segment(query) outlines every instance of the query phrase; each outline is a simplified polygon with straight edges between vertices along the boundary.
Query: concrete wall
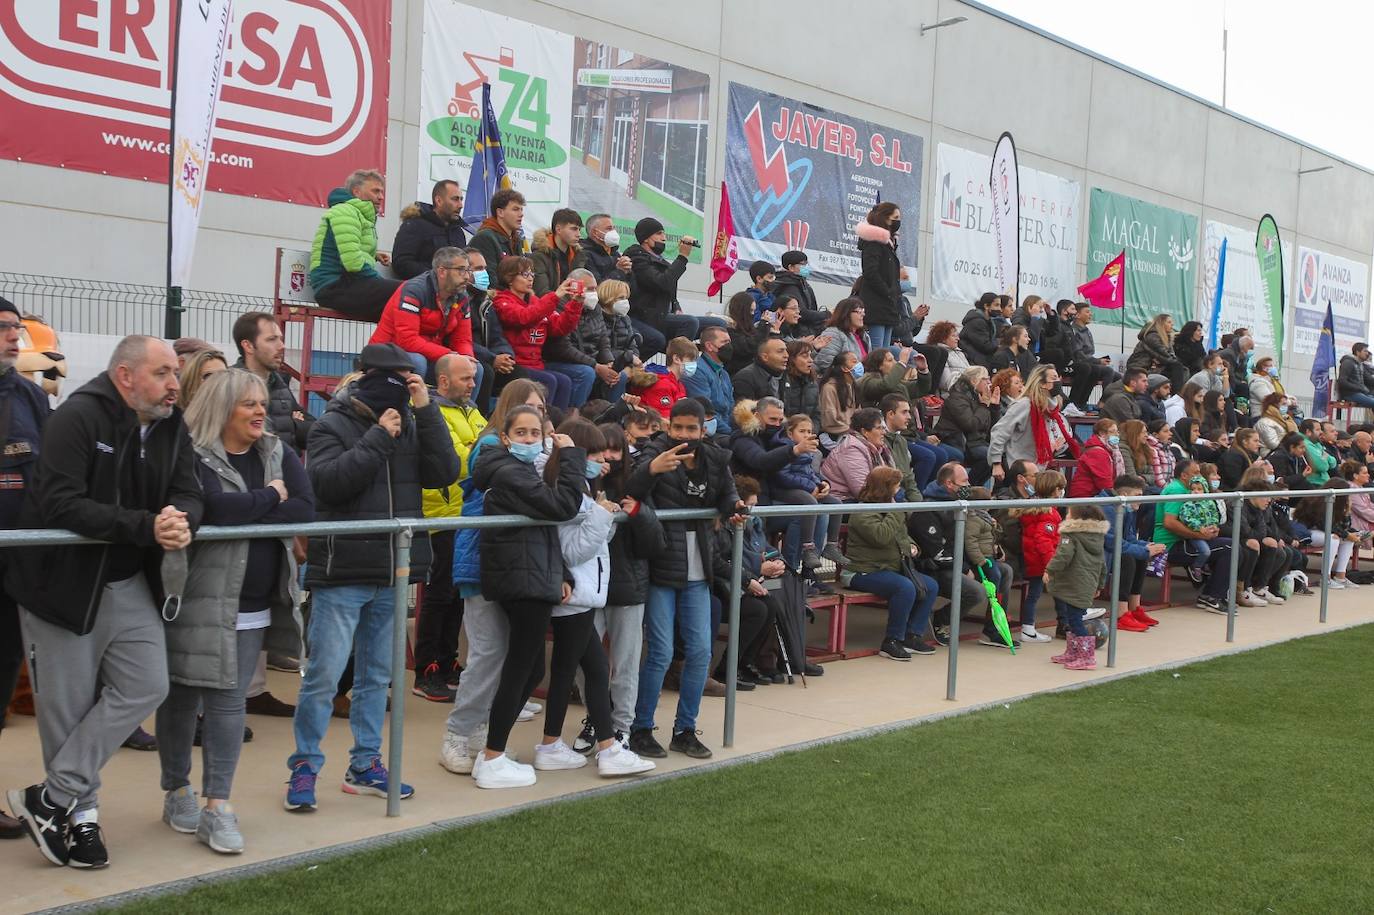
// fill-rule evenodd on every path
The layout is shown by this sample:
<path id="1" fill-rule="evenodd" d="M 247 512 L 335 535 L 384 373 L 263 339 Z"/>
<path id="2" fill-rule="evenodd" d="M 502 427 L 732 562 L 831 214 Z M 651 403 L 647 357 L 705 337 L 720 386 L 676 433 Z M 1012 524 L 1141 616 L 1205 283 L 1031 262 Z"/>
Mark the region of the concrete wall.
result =
<path id="1" fill-rule="evenodd" d="M 930 207 L 938 197 L 932 160 L 941 141 L 989 151 L 1003 129 L 1014 132 L 1023 164 L 1076 179 L 1082 186 L 1078 284 L 1086 274 L 1088 195 L 1094 185 L 1234 225 L 1253 225 L 1264 212 L 1274 213 L 1291 257 L 1302 243 L 1369 264 L 1374 241 L 1374 175 L 963 0 L 883 0 L 868 4 L 854 27 L 840 27 L 831 3 L 803 0 L 782 4 L 700 0 L 670 19 L 667 8 L 589 0 L 571 6 L 532 0 L 469 0 L 475 5 L 638 50 L 711 75 L 712 158 L 706 180 L 716 189 L 723 164 L 723 101 L 733 79 L 923 136 L 925 205 L 916 223 L 920 230 L 919 299 L 929 301 Z M 11 162 L 0 162 L 0 229 L 7 270 L 158 284 L 164 279 L 166 187 Z M 206 203 L 192 286 L 260 296 L 271 292 L 273 248 L 310 238 L 320 211 L 312 208 L 211 194 Z M 389 142 L 385 167 L 394 193 L 378 229 L 384 241 L 394 235 L 399 211 L 417 182 L 416 155 L 424 0 L 393 0 Z M 1285 379 L 1294 391 L 1307 390 L 1308 356 L 1286 359 Z M 684 296 L 704 298 L 707 269 L 693 266 L 682 285 Z M 959 318 L 968 303 L 931 301 L 934 316 Z M 969 21 L 920 36 L 919 25 L 961 15 Z M 719 203 L 713 190 L 706 203 L 708 234 Z M 819 287 L 827 303 L 843 296 L 843 288 Z M 1113 350 L 1114 328 L 1101 334 L 1103 352 Z M 1331 170 L 1300 177 L 1297 170 L 1324 165 Z M 1014 74 L 1000 94 L 993 89 L 1007 72 Z"/>

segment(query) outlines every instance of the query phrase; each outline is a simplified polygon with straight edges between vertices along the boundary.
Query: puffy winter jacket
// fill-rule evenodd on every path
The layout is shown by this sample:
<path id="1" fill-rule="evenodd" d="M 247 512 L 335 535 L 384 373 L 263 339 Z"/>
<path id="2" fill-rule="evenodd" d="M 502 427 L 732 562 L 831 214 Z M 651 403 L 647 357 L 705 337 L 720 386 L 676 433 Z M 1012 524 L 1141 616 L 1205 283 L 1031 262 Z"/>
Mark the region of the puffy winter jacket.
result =
<path id="1" fill-rule="evenodd" d="M 475 445 L 478 434 L 486 425 L 486 421 L 475 406 L 456 403 L 431 391 L 431 401 L 437 405 L 450 437 L 451 442 L 459 462 L 459 474 L 446 486 L 423 490 L 423 512 L 425 517 L 455 517 L 461 515 L 464 501 L 461 484 L 470 474 L 469 457 Z"/>
<path id="2" fill-rule="evenodd" d="M 883 396 L 895 393 L 907 398 L 914 405 L 917 399 L 931 393 L 931 376 L 928 372 L 919 374 L 912 381 L 906 381 L 907 366 L 895 361 L 892 367 L 886 374 L 872 373 L 863 375 L 858 384 L 859 403 L 864 407 L 879 407 Z"/>
<path id="3" fill-rule="evenodd" d="M 557 528 L 563 559 L 568 567 L 572 585 L 572 592 L 567 601 L 556 605 L 553 610 L 553 616 L 569 616 L 606 606 L 609 586 L 610 570 L 610 542 L 614 534 L 614 515 L 601 507 L 585 492 L 575 520 Z"/>
<path id="4" fill-rule="evenodd" d="M 991 369 L 993 356 L 997 349 L 997 338 L 992 319 L 984 310 L 974 307 L 964 315 L 960 335 L 960 348 L 967 356 L 970 364 L 982 366 Z"/>
<path id="5" fill-rule="evenodd" d="M 1081 498 L 1090 497 L 1102 490 L 1114 487 L 1116 477 L 1124 472 L 1124 462 L 1116 450 L 1095 434 L 1088 438 L 1079 456 L 1077 466 L 1067 488 L 1067 498 Z"/>
<path id="6" fill-rule="evenodd" d="M 572 581 L 570 566 L 564 559 L 558 529 L 545 524 L 524 527 L 483 529 L 479 538 L 482 594 L 489 601 L 537 601 L 554 606 L 562 602 L 561 584 Z M 472 475 L 473 486 L 486 491 L 484 514 L 489 516 L 515 514 L 542 521 L 565 522 L 577 517 L 585 490 L 585 449 L 561 448 L 555 485 L 547 486 L 534 466 L 515 458 L 506 448 L 496 445 L 483 454 Z"/>
<path id="7" fill-rule="evenodd" d="M 1353 394 L 1369 395 L 1371 392 L 1366 385 L 1363 364 L 1351 354 L 1346 354 L 1340 360 L 1337 375 L 1337 382 L 1336 386 L 1338 397 L 1344 399 Z"/>
<path id="8" fill-rule="evenodd" d="M 817 340 L 817 352 L 815 358 L 815 372 L 819 375 L 824 375 L 836 359 L 846 352 L 854 353 L 858 361 L 862 362 L 872 347 L 867 330 L 861 330 L 857 335 L 842 331 L 834 327 L 830 327 L 822 331 Z"/>
<path id="9" fill-rule="evenodd" d="M 910 557 L 913 542 L 906 528 L 906 519 L 902 513 L 894 512 L 852 514 L 849 522 L 845 556 L 851 561 L 846 571 L 857 574 L 900 570 L 902 559 Z"/>
<path id="10" fill-rule="evenodd" d="M 749 401 L 742 401 L 734 414 L 737 428 L 730 438 L 732 472 L 752 477 L 759 481 L 762 492 L 759 500 L 761 504 L 771 504 L 771 487 L 768 481 L 791 462 L 795 455 L 792 442 L 780 434 L 781 430 L 769 430 L 762 427 L 756 414 L 751 411 Z"/>
<path id="11" fill-rule="evenodd" d="M 895 467 L 891 452 L 886 444 L 874 447 L 859 433 L 851 431 L 845 434 L 837 445 L 822 462 L 822 473 L 831 485 L 831 493 L 844 501 L 856 501 L 871 471 L 878 466 Z"/>
<path id="12" fill-rule="evenodd" d="M 624 282 L 631 287 L 631 297 L 633 297 L 634 285 L 633 271 L 622 271 L 617 268 L 616 263 L 622 255 L 618 247 L 608 248 L 588 236 L 578 241 L 584 260 L 583 266 L 590 270 L 596 278 L 598 285 L 608 279 L 612 279 Z"/>
<path id="13" fill-rule="evenodd" d="M 474 356 L 470 305 L 467 297 L 461 294 L 452 302 L 441 301 L 433 271 L 429 271 L 400 285 L 385 305 L 377 327 L 368 343 L 395 343 L 407 352 L 419 354 L 432 363 L 451 352 Z"/>
<path id="14" fill-rule="evenodd" d="M 703 353 L 697 360 L 697 371 L 691 376 L 684 376 L 681 380 L 688 395 L 695 397 L 706 397 L 713 407 L 720 432 L 728 433 L 734 430 L 733 413 L 737 401 L 732 380 L 723 365 Z"/>
<path id="15" fill-rule="evenodd" d="M 309 430 L 315 420 L 296 399 L 286 378 L 279 371 L 270 371 L 267 378 L 268 401 L 268 429 L 299 454 L 305 451 Z M 246 369 L 245 360 L 241 357 L 234 363 L 235 368 Z M 303 419 L 295 418 L 298 412 Z"/>
<path id="16" fill-rule="evenodd" d="M 452 571 L 454 583 L 478 591 L 480 584 L 480 528 L 463 528 L 456 530 Z M 477 440 L 468 456 L 468 476 L 458 485 L 462 495 L 461 515 L 465 517 L 479 517 L 484 514 L 485 492 L 474 485 L 471 475 L 482 456 L 500 448 L 499 438 L 492 433 Z"/>
<path id="17" fill-rule="evenodd" d="M 976 568 L 984 567 L 986 563 L 997 559 L 996 551 L 1001 535 L 1001 525 L 986 511 L 970 510 L 967 515 L 965 529 L 965 555 L 970 565 Z"/>
<path id="18" fill-rule="evenodd" d="M 799 304 L 801 314 L 800 323 L 809 328 L 815 329 L 822 325 L 830 313 L 820 309 L 813 289 L 807 280 L 799 275 L 784 269 L 776 274 L 773 292 L 775 300 L 780 306 L 788 299 L 796 300 Z"/>
<path id="19" fill-rule="evenodd" d="M 444 247 L 467 247 L 465 224 L 459 216 L 445 223 L 435 212 L 432 203 L 416 202 L 400 213 L 401 225 L 396 234 L 391 251 L 393 272 L 402 279 L 412 279 L 431 269 L 434 253 Z"/>
<path id="20" fill-rule="evenodd" d="M 1180 362 L 1172 347 L 1165 343 L 1158 331 L 1147 326 L 1139 331 L 1137 344 L 1127 361 L 1127 371 L 1140 370 L 1149 373 L 1160 373 L 1170 365 Z"/>
<path id="21" fill-rule="evenodd" d="M 534 264 L 534 295 L 542 296 L 557 289 L 564 281 L 571 271 L 585 266 L 585 258 L 579 245 L 575 244 L 566 251 L 559 250 L 554 243 L 551 231 L 541 228 L 534 233 L 530 257 Z"/>
<path id="22" fill-rule="evenodd" d="M 1022 534 L 1022 551 L 1024 574 L 1026 578 L 1040 577 L 1044 572 L 1058 545 L 1060 537 L 1061 516 L 1057 510 L 1052 508 L 1025 511 L 1019 517 Z"/>
<path id="23" fill-rule="evenodd" d="M 372 202 L 355 197 L 344 186 L 332 190 L 328 198 L 329 208 L 322 217 L 312 245 L 310 264 L 310 282 L 316 293 L 338 280 L 345 272 L 367 277 L 378 277 L 374 264 L 377 249 L 376 226 L 376 209 Z"/>
<path id="24" fill-rule="evenodd" d="M 469 308 L 471 315 L 473 349 L 478 359 L 490 365 L 498 354 L 514 356 L 514 350 L 505 336 L 501 324 L 490 297 L 485 291 L 469 286 Z"/>
<path id="25" fill-rule="evenodd" d="M 376 414 L 344 388 L 335 395 L 322 418 L 313 425 L 309 436 L 307 469 L 316 499 L 317 521 L 349 521 L 422 517 L 422 488 L 448 486 L 459 476 L 460 463 L 437 405 L 432 402 L 421 408 L 404 410 L 401 434 L 395 438 L 377 423 Z M 394 578 L 392 535 L 386 534 L 355 534 L 312 537 L 309 543 L 306 587 L 389 584 Z M 431 558 L 428 534 L 416 531 L 411 550 L 410 582 L 425 582 Z"/>
<path id="26" fill-rule="evenodd" d="M 1083 609 L 1091 606 L 1102 583 L 1105 572 L 1104 549 L 1104 536 L 1107 526 L 1105 521 L 1086 519 L 1067 519 L 1060 526 L 1060 541 L 1046 569 L 1051 577 L 1049 588 L 1053 595 L 1073 607 Z"/>
<path id="27" fill-rule="evenodd" d="M 779 392 L 780 379 L 783 373 L 770 370 L 757 360 L 736 373 L 733 377 L 733 389 L 737 398 L 755 400 L 768 396 L 777 397 Z"/>
<path id="28" fill-rule="evenodd" d="M 1140 404 L 1134 393 L 1125 389 L 1123 381 L 1117 381 L 1105 386 L 1099 406 L 1101 413 L 1105 416 L 1122 423 L 1134 419 L 1142 419 Z"/>
<path id="29" fill-rule="evenodd" d="M 630 514 L 629 519 L 618 526 L 610 545 L 611 568 L 608 587 L 607 606 L 614 607 L 642 605 L 648 596 L 649 561 L 667 548 L 665 532 L 652 506 L 642 501 L 637 501 L 635 510 Z M 626 494 L 608 485 L 608 495 L 616 502 Z"/>
<path id="30" fill-rule="evenodd" d="M 784 414 L 789 417 L 800 414 L 811 416 L 814 428 L 819 428 L 819 385 L 814 377 L 795 375 L 786 371 L 779 380 L 779 396 L 784 404 Z"/>
<path id="31" fill-rule="evenodd" d="M 820 487 L 824 480 L 819 467 L 819 452 L 810 452 L 800 455 L 793 454 L 787 464 L 772 474 L 768 481 L 770 489 L 795 489 L 810 493 Z M 790 446 L 794 444 L 780 429 L 773 437 L 773 444 Z"/>
<path id="32" fill-rule="evenodd" d="M 631 373 L 627 390 L 631 393 L 641 397 L 641 404 L 644 409 L 651 409 L 659 413 L 666 421 L 669 417 L 672 405 L 689 394 L 679 377 L 661 366 L 652 364 Z"/>
<path id="33" fill-rule="evenodd" d="M 493 306 L 501 324 L 506 339 L 513 349 L 517 364 L 534 369 L 544 369 L 543 348 L 550 338 L 563 336 L 571 332 L 580 320 L 583 304 L 579 297 L 562 302 L 557 294 L 550 293 L 542 297 L 526 296 L 523 300 L 507 288 L 496 292 L 493 298 Z"/>
<path id="34" fill-rule="evenodd" d="M 954 384 L 945 400 L 941 414 L 933 431 L 944 443 L 968 453 L 971 448 L 989 445 L 991 430 L 1001 416 L 1001 405 L 989 406 L 981 401 L 976 391 L 966 379 L 961 378 Z"/>
<path id="35" fill-rule="evenodd" d="M 1024 381 L 1037 364 L 1036 358 L 1031 350 L 1026 349 L 1015 352 L 1009 347 L 1000 346 L 991 357 L 989 370 L 993 375 L 1007 368 L 1014 368 Z"/>
<path id="36" fill-rule="evenodd" d="M 636 243 L 624 253 L 631 259 L 634 279 L 630 315 L 658 329 L 662 323 L 663 318 L 677 310 L 677 284 L 687 268 L 687 257 L 679 255 L 671 262 Z"/>
<path id="37" fill-rule="evenodd" d="M 623 370 L 639 356 L 640 337 L 627 317 L 609 314 L 600 308 L 588 308 L 584 307 L 577 325 L 566 337 L 556 339 L 550 343 L 564 342 L 557 352 L 571 351 L 572 358 L 554 357 L 554 351 L 546 345 L 545 356 L 553 361 L 580 362 L 587 365 L 608 364 L 617 371 Z"/>
<path id="38" fill-rule="evenodd" d="M 900 279 L 901 266 L 892 235 L 888 229 L 861 222 L 855 228 L 860 259 L 861 282 L 859 296 L 864 303 L 866 326 L 896 326 L 902 317 Z"/>

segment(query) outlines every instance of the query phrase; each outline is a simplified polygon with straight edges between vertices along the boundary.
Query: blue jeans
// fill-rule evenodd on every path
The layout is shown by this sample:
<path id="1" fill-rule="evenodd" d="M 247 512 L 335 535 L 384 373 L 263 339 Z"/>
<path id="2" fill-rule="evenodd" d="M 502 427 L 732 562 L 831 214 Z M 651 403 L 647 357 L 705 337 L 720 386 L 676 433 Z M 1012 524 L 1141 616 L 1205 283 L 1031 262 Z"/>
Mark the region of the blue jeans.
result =
<path id="1" fill-rule="evenodd" d="M 329 724 L 338 683 L 352 651 L 354 659 L 354 681 L 349 719 L 355 742 L 350 752 L 350 767 L 362 771 L 381 755 L 381 730 L 386 711 L 387 692 L 391 679 L 394 591 L 391 585 L 350 585 L 313 588 L 308 637 L 309 661 L 299 693 L 293 725 L 297 751 L 288 758 L 289 768 L 304 760 L 318 774 L 325 760 L 320 746 Z"/>
<path id="2" fill-rule="evenodd" d="M 1024 602 L 1021 610 L 1020 623 L 1023 627 L 1034 627 L 1036 616 L 1036 608 L 1044 588 L 1044 582 L 1042 577 L 1031 577 L 1027 576 L 1027 589 Z"/>
<path id="3" fill-rule="evenodd" d="M 570 406 L 580 406 L 586 402 L 597 379 L 595 369 L 591 366 L 580 364 L 545 362 L 545 370 L 557 373 L 569 378 L 571 383 L 570 398 Z"/>
<path id="4" fill-rule="evenodd" d="M 937 580 L 917 572 L 923 593 L 919 593 L 913 581 L 904 574 L 890 570 L 881 570 L 873 573 L 862 573 L 854 575 L 850 583 L 851 588 L 883 596 L 888 599 L 888 621 L 884 637 L 901 641 L 912 635 L 919 637 L 924 636 L 939 590 Z"/>
<path id="5" fill-rule="evenodd" d="M 1061 600 L 1056 598 L 1055 603 L 1057 617 L 1073 635 L 1082 637 L 1090 634 L 1084 622 L 1085 609 L 1076 608 Z"/>
<path id="6" fill-rule="evenodd" d="M 707 581 L 697 581 L 679 589 L 650 584 L 645 610 L 647 645 L 641 670 L 633 729 L 652 729 L 665 674 L 672 659 L 675 627 L 681 635 L 684 647 L 684 660 L 673 732 L 694 731 L 711 657 L 710 602 Z"/>
<path id="7" fill-rule="evenodd" d="M 724 322 L 715 318 L 701 318 L 684 314 L 669 314 L 662 319 L 662 330 L 637 318 L 631 317 L 632 326 L 641 337 L 640 357 L 647 362 L 652 356 L 665 351 L 667 340 L 681 335 L 695 341 L 699 333 L 699 328 L 705 323 L 713 323 L 719 326 L 725 326 Z"/>
<path id="8" fill-rule="evenodd" d="M 620 372 L 616 383 L 609 388 L 606 398 L 613 406 L 620 402 L 627 390 L 628 378 L 628 368 Z"/>
<path id="9" fill-rule="evenodd" d="M 1339 398 L 1364 407 L 1374 409 L 1374 395 L 1359 393 L 1352 393 Z"/>
<path id="10" fill-rule="evenodd" d="M 560 408 L 565 409 L 571 405 L 572 381 L 567 375 L 545 370 L 521 366 L 520 370 L 526 377 L 543 385 L 547 392 L 547 403 Z"/>
<path id="11" fill-rule="evenodd" d="M 878 349 L 891 347 L 894 327 L 890 325 L 875 325 L 865 326 L 870 338 L 870 344 L 872 349 Z"/>

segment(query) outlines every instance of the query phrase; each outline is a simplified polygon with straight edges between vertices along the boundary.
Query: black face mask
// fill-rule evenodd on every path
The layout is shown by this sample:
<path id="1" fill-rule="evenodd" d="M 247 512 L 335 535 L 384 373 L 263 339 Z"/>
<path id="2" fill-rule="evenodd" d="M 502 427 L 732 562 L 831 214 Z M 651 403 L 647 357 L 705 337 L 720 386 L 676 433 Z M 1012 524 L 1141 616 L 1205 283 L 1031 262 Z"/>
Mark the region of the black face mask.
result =
<path id="1" fill-rule="evenodd" d="M 727 362 L 733 357 L 734 351 L 732 343 L 727 343 L 719 349 L 717 356 L 719 361 L 723 363 Z"/>
<path id="2" fill-rule="evenodd" d="M 651 250 L 658 255 L 662 255 L 666 249 L 666 242 L 657 242 L 651 246 Z"/>
<path id="3" fill-rule="evenodd" d="M 901 219 L 892 219 L 889 225 L 889 231 L 895 235 L 900 229 L 902 223 Z"/>
<path id="4" fill-rule="evenodd" d="M 692 440 L 682 441 L 674 439 L 672 440 L 674 447 L 682 445 L 686 446 L 678 453 L 683 456 L 695 454 L 700 443 L 700 440 Z"/>
<path id="5" fill-rule="evenodd" d="M 403 412 L 409 401 L 409 390 L 405 383 L 395 373 L 383 371 L 373 371 L 367 373 L 352 386 L 352 393 L 354 397 L 369 407 L 379 417 L 388 409 L 394 409 Z"/>

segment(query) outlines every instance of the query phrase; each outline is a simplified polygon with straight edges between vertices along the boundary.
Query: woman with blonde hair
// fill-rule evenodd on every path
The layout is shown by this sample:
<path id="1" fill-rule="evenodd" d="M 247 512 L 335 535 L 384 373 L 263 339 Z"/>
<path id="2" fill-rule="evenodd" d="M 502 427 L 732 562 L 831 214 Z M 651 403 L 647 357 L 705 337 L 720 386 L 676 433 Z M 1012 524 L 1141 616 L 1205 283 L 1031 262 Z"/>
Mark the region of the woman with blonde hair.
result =
<path id="1" fill-rule="evenodd" d="M 1171 385 L 1176 389 L 1182 385 L 1187 377 L 1187 371 L 1173 349 L 1174 329 L 1173 318 L 1167 314 L 1158 314 L 1139 331 L 1137 344 L 1127 361 L 1127 371 L 1141 370 L 1151 374 L 1162 374 L 1169 378 Z"/>
<path id="2" fill-rule="evenodd" d="M 180 386 L 177 404 L 184 412 L 188 409 L 199 389 L 212 375 L 225 371 L 229 367 L 224 353 L 211 349 L 201 349 L 188 356 L 179 374 Z"/>
<path id="3" fill-rule="evenodd" d="M 614 404 L 619 401 L 626 389 L 628 369 L 642 365 L 639 348 L 640 338 L 628 318 L 629 300 L 629 285 L 619 280 L 609 279 L 597 286 L 595 292 L 597 307 L 585 307 L 577 325 L 565 338 L 552 337 L 546 347 L 545 360 L 557 363 L 589 364 L 589 360 L 597 379 L 592 396 L 602 395 Z"/>
<path id="4" fill-rule="evenodd" d="M 1079 445 L 1060 410 L 1059 398 L 1052 394 L 1060 379 L 1056 366 L 1043 362 L 1032 371 L 1026 383 L 1026 396 L 1012 405 L 992 427 L 987 460 L 992 466 L 993 476 L 1000 480 L 1004 475 L 1003 465 L 1010 465 L 1019 460 L 1032 461 L 1043 468 L 1057 458 L 1078 458 Z"/>

